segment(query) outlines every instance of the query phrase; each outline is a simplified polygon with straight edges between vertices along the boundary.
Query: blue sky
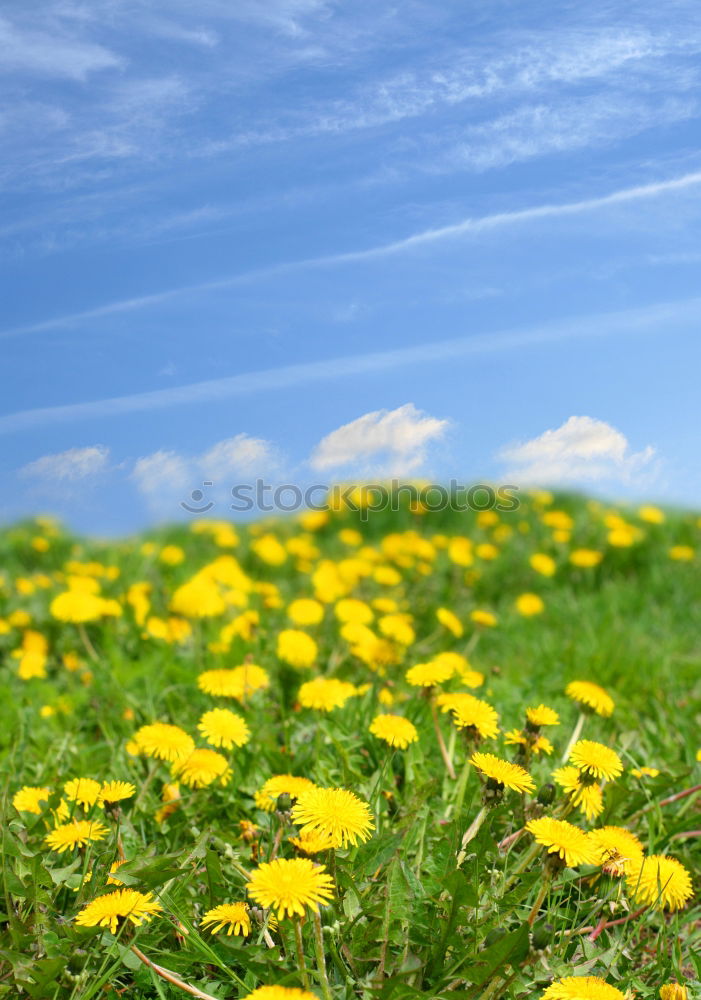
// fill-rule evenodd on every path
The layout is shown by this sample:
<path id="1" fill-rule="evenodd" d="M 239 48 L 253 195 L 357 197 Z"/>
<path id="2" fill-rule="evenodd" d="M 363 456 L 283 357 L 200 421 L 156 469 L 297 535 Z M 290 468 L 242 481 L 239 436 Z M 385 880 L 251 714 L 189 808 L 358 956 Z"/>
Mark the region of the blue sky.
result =
<path id="1" fill-rule="evenodd" d="M 694 1 L 569 3 L 293 0 L 45 0 L 6 6 L 0 17 L 2 302 L 1 518 L 52 510 L 83 530 L 112 534 L 184 514 L 178 504 L 208 480 L 218 516 L 227 516 L 226 490 L 256 477 L 300 483 L 389 474 L 575 485 L 609 495 L 700 505 L 698 454 L 701 294 L 698 225 L 701 208 L 701 9 Z"/>

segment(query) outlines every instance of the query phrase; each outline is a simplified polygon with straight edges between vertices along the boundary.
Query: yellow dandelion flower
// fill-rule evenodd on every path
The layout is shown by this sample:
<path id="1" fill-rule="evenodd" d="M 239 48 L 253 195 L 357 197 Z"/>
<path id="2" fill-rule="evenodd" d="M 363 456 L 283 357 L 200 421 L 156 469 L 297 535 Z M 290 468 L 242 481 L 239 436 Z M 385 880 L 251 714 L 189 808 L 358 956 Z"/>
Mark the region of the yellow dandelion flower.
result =
<path id="1" fill-rule="evenodd" d="M 93 900 L 84 907 L 76 918 L 76 924 L 85 927 L 108 927 L 114 935 L 121 921 L 127 920 L 137 926 L 149 921 L 152 917 L 162 911 L 162 905 L 149 893 L 145 894 L 133 889 L 124 888 L 114 891 Z"/>
<path id="2" fill-rule="evenodd" d="M 550 755 L 553 753 L 554 748 L 549 739 L 539 734 L 533 738 L 531 745 L 532 750 L 536 755 L 543 753 Z M 529 739 L 524 732 L 517 729 L 513 729 L 504 733 L 504 740 L 507 745 L 521 745 L 525 746 L 529 743 Z"/>
<path id="3" fill-rule="evenodd" d="M 100 782 L 89 778 L 76 778 L 68 781 L 64 784 L 64 792 L 68 799 L 77 803 L 87 809 L 100 802 L 100 795 L 102 788 Z"/>
<path id="4" fill-rule="evenodd" d="M 304 626 L 319 624 L 323 620 L 324 614 L 324 608 L 322 604 L 316 600 L 311 598 L 298 598 L 290 603 L 287 609 L 287 615 L 294 624 Z"/>
<path id="5" fill-rule="evenodd" d="M 531 792 L 535 790 L 535 783 L 527 771 L 518 765 L 500 759 L 489 753 L 475 752 L 471 758 L 471 763 L 490 781 L 505 788 L 521 792 Z"/>
<path id="6" fill-rule="evenodd" d="M 246 887 L 251 898 L 262 907 L 275 910 L 278 918 L 297 915 L 304 916 L 306 906 L 314 909 L 319 905 L 328 905 L 333 893 L 333 883 L 324 866 L 317 865 L 307 858 L 298 858 L 290 860 L 278 859 L 261 865 L 253 871 Z"/>
<path id="7" fill-rule="evenodd" d="M 306 633 L 300 630 L 292 629 L 286 629 L 279 633 L 277 640 L 277 647 L 276 652 L 278 659 L 285 663 L 296 668 L 307 668 L 313 665 L 317 657 L 318 649 L 316 641 Z"/>
<path id="8" fill-rule="evenodd" d="M 581 977 L 568 977 L 553 983 L 543 994 L 541 1000 L 625 1000 L 625 994 L 616 988 L 607 984 L 604 980 L 594 976 L 583 976 Z"/>
<path id="9" fill-rule="evenodd" d="M 430 687 L 444 682 L 448 680 L 453 676 L 455 667 L 449 662 L 433 660 L 427 662 L 417 664 L 407 670 L 405 676 L 408 683 L 413 686 L 420 687 Z"/>
<path id="10" fill-rule="evenodd" d="M 631 866 L 626 874 L 628 890 L 636 904 L 655 906 L 673 911 L 683 907 L 693 894 L 691 876 L 685 867 L 675 858 L 664 855 L 651 855 L 643 860 L 641 864 Z"/>
<path id="11" fill-rule="evenodd" d="M 604 555 L 600 551 L 583 548 L 572 550 L 569 556 L 569 560 L 571 564 L 579 568 L 595 568 L 602 560 Z"/>
<path id="12" fill-rule="evenodd" d="M 41 802 L 47 803 L 50 796 L 50 789 L 46 787 L 25 786 L 18 790 L 15 794 L 12 801 L 14 808 L 21 812 L 26 812 L 36 814 L 41 814 L 42 810 Z"/>
<path id="13" fill-rule="evenodd" d="M 466 692 L 459 692 L 449 696 L 442 706 L 444 711 L 448 710 L 452 711 L 454 725 L 460 729 L 474 730 L 483 739 L 494 739 L 498 734 L 498 714 L 494 708 L 486 702 Z"/>
<path id="14" fill-rule="evenodd" d="M 131 798 L 135 794 L 136 790 L 134 785 L 126 781 L 114 780 L 115 781 L 106 782 L 101 786 L 100 797 L 101 802 L 113 803 Z"/>
<path id="15" fill-rule="evenodd" d="M 227 709 L 217 708 L 203 714 L 198 724 L 198 728 L 207 742 L 214 747 L 222 747 L 229 749 L 242 746 L 250 741 L 250 730 L 244 719 L 239 715 Z"/>
<path id="16" fill-rule="evenodd" d="M 541 703 L 537 708 L 526 708 L 526 714 L 527 720 L 530 725 L 534 727 L 550 726 L 559 725 L 560 723 L 559 715 L 556 711 Z"/>
<path id="17" fill-rule="evenodd" d="M 556 820 L 549 817 L 542 817 L 530 821 L 526 824 L 526 828 L 534 837 L 536 842 L 546 847 L 548 853 L 556 855 L 565 861 L 566 867 L 575 867 L 581 864 L 597 864 L 599 857 L 598 851 L 589 839 L 587 834 L 579 828 L 563 820 Z"/>
<path id="18" fill-rule="evenodd" d="M 312 856 L 318 853 L 334 848 L 335 844 L 334 837 L 324 833 L 310 832 L 289 838 L 289 842 L 293 844 L 298 850 L 307 855 Z"/>
<path id="19" fill-rule="evenodd" d="M 298 694 L 299 701 L 302 706 L 327 712 L 339 707 L 343 707 L 347 701 L 357 693 L 354 684 L 334 678 L 317 677 L 303 684 L 300 688 Z"/>
<path id="20" fill-rule="evenodd" d="M 268 673 L 261 667 L 253 663 L 249 663 L 232 668 L 220 668 L 206 671 L 198 676 L 198 687 L 205 693 L 216 696 L 233 698 L 238 700 L 242 700 L 256 692 L 270 687 L 270 679 Z"/>
<path id="21" fill-rule="evenodd" d="M 558 769 L 553 772 L 553 778 L 566 792 L 569 796 L 573 805 L 578 807 L 589 821 L 593 820 L 603 812 L 603 797 L 600 785 L 596 783 L 586 783 L 581 772 L 573 764 Z"/>
<path id="22" fill-rule="evenodd" d="M 300 826 L 302 834 L 313 832 L 325 833 L 333 838 L 336 846 L 346 847 L 349 843 L 356 847 L 358 841 L 368 840 L 374 827 L 371 811 L 366 803 L 351 792 L 342 788 L 324 788 L 314 787 L 300 794 L 291 814 L 293 822 Z"/>
<path id="23" fill-rule="evenodd" d="M 374 619 L 374 614 L 371 607 L 365 602 L 354 598 L 343 598 L 337 602 L 334 608 L 334 614 L 339 621 L 345 624 L 352 624 L 369 625 Z"/>
<path id="24" fill-rule="evenodd" d="M 50 605 L 50 611 L 53 617 L 62 622 L 81 624 L 97 620 L 104 614 L 104 602 L 102 598 L 94 594 L 72 589 L 55 596 Z"/>
<path id="25" fill-rule="evenodd" d="M 541 553 L 535 553 L 530 556 L 529 561 L 531 568 L 542 575 L 549 577 L 553 576 L 556 571 L 556 562 L 551 556 Z"/>
<path id="26" fill-rule="evenodd" d="M 671 559 L 677 561 L 691 561 L 694 559 L 695 553 L 694 549 L 690 546 L 686 545 L 675 545 L 668 550 L 668 554 Z"/>
<path id="27" fill-rule="evenodd" d="M 449 630 L 456 638 L 460 638 L 464 634 L 464 629 L 462 623 L 455 613 L 448 609 L 441 607 L 436 610 L 436 616 L 439 623 Z"/>
<path id="28" fill-rule="evenodd" d="M 617 753 L 609 747 L 591 740 L 579 740 L 572 748 L 569 759 L 578 769 L 599 779 L 614 780 L 623 772 L 623 764 Z"/>
<path id="29" fill-rule="evenodd" d="M 194 748 L 194 741 L 186 732 L 177 726 L 165 723 L 159 722 L 143 726 L 134 734 L 134 741 L 142 753 L 149 757 L 172 762 L 188 755 Z"/>
<path id="30" fill-rule="evenodd" d="M 100 841 L 107 836 L 108 828 L 99 821 L 81 820 L 76 820 L 58 826 L 45 837 L 45 841 L 50 848 L 60 853 L 78 846 L 84 846 L 87 842 Z"/>
<path id="31" fill-rule="evenodd" d="M 669 983 L 661 986 L 659 992 L 660 1000 L 688 1000 L 688 994 L 686 986 L 676 983 Z"/>
<path id="32" fill-rule="evenodd" d="M 374 718 L 369 727 L 369 731 L 375 736 L 387 742 L 391 746 L 406 749 L 409 744 L 418 741 L 418 731 L 412 722 L 404 717 L 393 714 L 380 714 Z"/>
<path id="33" fill-rule="evenodd" d="M 484 609 L 475 609 L 470 614 L 471 620 L 476 624 L 488 627 L 495 627 L 498 621 L 497 616 L 493 613 Z"/>
<path id="34" fill-rule="evenodd" d="M 633 776 L 640 779 L 646 777 L 654 778 L 658 777 L 661 773 L 659 769 L 643 766 L 642 767 L 630 769 L 630 772 Z"/>
<path id="35" fill-rule="evenodd" d="M 160 824 L 170 815 L 179 808 L 181 799 L 179 782 L 164 783 L 161 793 L 161 800 L 164 804 L 155 812 L 155 820 Z"/>
<path id="36" fill-rule="evenodd" d="M 202 788 L 210 785 L 217 781 L 222 785 L 226 785 L 231 777 L 231 769 L 225 757 L 213 750 L 207 749 L 195 749 L 188 756 L 179 758 L 172 764 L 172 775 L 189 787 L 196 788 Z"/>
<path id="37" fill-rule="evenodd" d="M 590 840 L 595 846 L 599 854 L 599 861 L 605 874 L 616 876 L 625 875 L 634 868 L 639 871 L 643 856 L 643 846 L 637 837 L 626 829 L 616 826 L 607 826 L 591 831 L 588 835 Z"/>
<path id="38" fill-rule="evenodd" d="M 406 647 L 410 645 L 414 642 L 416 635 L 411 623 L 411 617 L 404 614 L 389 614 L 381 617 L 378 621 L 378 626 L 380 631 L 384 637 L 392 640 Z"/>
<path id="39" fill-rule="evenodd" d="M 278 798 L 282 795 L 287 795 L 292 799 L 296 799 L 303 793 L 315 787 L 314 783 L 309 779 L 301 776 L 296 776 L 288 774 L 275 775 L 268 779 L 254 797 L 257 807 L 270 813 L 275 810 Z"/>
<path id="40" fill-rule="evenodd" d="M 532 593 L 523 593 L 517 597 L 515 604 L 517 612 L 524 617 L 529 617 L 534 616 L 543 612 L 545 608 L 545 604 L 539 595 Z"/>
<path id="41" fill-rule="evenodd" d="M 259 987 L 243 999 L 246 1000 L 319 1000 L 314 993 L 298 988 L 291 988 L 280 986 L 269 985 Z"/>
<path id="42" fill-rule="evenodd" d="M 207 911 L 200 922 L 200 926 L 207 929 L 212 933 L 218 933 L 226 928 L 227 936 L 237 936 L 248 937 L 251 932 L 251 920 L 247 904 L 242 902 L 223 903 Z"/>
<path id="43" fill-rule="evenodd" d="M 589 681 L 573 681 L 567 685 L 566 693 L 568 697 L 599 715 L 605 717 L 611 716 L 615 706 L 614 701 L 603 688 Z"/>

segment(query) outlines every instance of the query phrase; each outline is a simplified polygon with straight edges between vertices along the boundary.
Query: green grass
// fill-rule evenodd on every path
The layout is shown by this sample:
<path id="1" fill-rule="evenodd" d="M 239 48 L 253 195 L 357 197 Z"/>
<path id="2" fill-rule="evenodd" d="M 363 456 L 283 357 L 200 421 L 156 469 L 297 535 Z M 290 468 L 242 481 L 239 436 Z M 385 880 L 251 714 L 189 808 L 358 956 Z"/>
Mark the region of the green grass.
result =
<path id="1" fill-rule="evenodd" d="M 275 651 L 278 632 L 291 626 L 284 609 L 294 597 L 314 595 L 309 573 L 319 559 L 342 560 L 357 553 L 338 538 L 339 529 L 353 527 L 378 553 L 389 534 L 414 531 L 422 538 L 468 536 L 478 545 L 494 539 L 495 526 L 482 526 L 475 514 L 376 513 L 365 522 L 346 511 L 310 535 L 319 553 L 301 567 L 294 556 L 278 567 L 264 564 L 249 547 L 259 529 L 237 526 L 238 547 L 222 551 L 210 536 L 176 526 L 123 542 L 90 541 L 51 531 L 49 551 L 36 552 L 31 540 L 48 532 L 31 522 L 0 531 L 0 622 L 25 609 L 49 646 L 45 678 L 20 680 L 16 656 L 25 628 L 8 626 L 0 636 L 3 667 L 0 736 L 4 776 L 2 819 L 4 861 L 0 901 L 0 996 L 89 1000 L 94 997 L 174 998 L 187 996 L 139 961 L 131 944 L 199 990 L 218 998 L 243 997 L 261 984 L 302 985 L 288 920 L 268 948 L 258 924 L 249 939 L 199 933 L 197 924 L 208 907 L 245 898 L 245 874 L 257 863 L 238 826 L 246 818 L 259 826 L 258 860 L 269 858 L 282 817 L 257 810 L 253 795 L 272 774 L 293 772 L 323 785 L 343 785 L 368 802 L 379 822 L 370 841 L 336 853 L 337 898 L 323 913 L 325 962 L 333 998 L 531 998 L 562 976 L 596 975 L 641 997 L 656 997 L 661 984 L 675 980 L 699 990 L 699 904 L 669 914 L 653 908 L 637 919 L 605 929 L 594 941 L 576 930 L 625 915 L 629 903 L 619 880 L 602 877 L 595 868 L 566 869 L 546 894 L 532 929 L 527 921 L 543 879 L 542 854 L 515 875 L 533 840 L 525 834 L 505 853 L 496 845 L 542 807 L 510 794 L 491 811 L 459 869 L 455 863 L 463 834 L 480 809 L 482 789 L 474 768 L 463 768 L 469 747 L 444 714 L 440 723 L 463 783 L 448 778 L 438 750 L 428 700 L 404 681 L 405 669 L 444 650 L 464 651 L 486 682 L 475 694 L 497 708 L 503 731 L 522 726 L 525 707 L 544 702 L 558 710 L 563 724 L 549 733 L 556 752 L 528 764 L 538 787 L 558 765 L 579 713 L 563 692 L 569 680 L 586 678 L 604 686 L 617 702 L 612 718 L 588 717 L 583 735 L 617 749 L 627 771 L 605 790 L 605 812 L 592 824 L 574 811 L 567 818 L 586 829 L 606 823 L 628 826 L 651 853 L 672 853 L 697 879 L 701 818 L 696 794 L 662 807 L 662 800 L 700 782 L 701 606 L 699 559 L 675 562 L 668 554 L 673 545 L 699 546 L 698 516 L 669 511 L 662 525 L 641 522 L 634 510 L 621 512 L 640 532 L 633 546 L 609 546 L 603 510 L 574 495 L 554 501 L 575 520 L 571 540 L 556 542 L 533 501 L 500 519 L 513 533 L 498 543 L 498 558 L 457 567 L 440 546 L 427 574 L 416 557 L 400 567 L 401 584 L 389 588 L 362 576 L 350 594 L 366 601 L 389 596 L 411 615 L 417 639 L 383 678 L 352 654 L 329 604 L 322 624 L 306 629 L 320 646 L 316 666 L 303 672 L 280 663 Z M 238 707 L 254 734 L 248 746 L 229 753 L 234 777 L 228 785 L 183 792 L 182 805 L 161 825 L 153 820 L 168 767 L 127 753 L 125 746 L 138 727 L 158 719 L 179 725 L 203 744 L 195 727 L 203 712 L 223 702 L 200 692 L 196 676 L 204 669 L 243 663 L 247 656 L 270 672 L 271 688 Z M 227 653 L 209 650 L 223 624 L 241 611 L 194 622 L 191 640 L 179 645 L 144 636 L 124 595 L 134 581 L 151 583 L 152 614 L 166 617 L 174 588 L 226 552 L 234 556 L 251 580 L 276 584 L 280 607 L 267 607 L 262 593 L 249 594 L 250 606 L 260 612 L 260 626 L 248 642 L 236 637 Z M 54 808 L 68 779 L 79 776 L 132 781 L 138 793 L 109 824 L 110 836 L 83 852 L 52 853 L 43 842 L 52 816 L 18 813 L 10 802 L 20 786 L 48 786 Z M 119 568 L 118 578 L 102 581 L 103 594 L 121 601 L 124 614 L 85 627 L 94 663 L 77 627 L 52 619 L 48 604 L 65 587 L 56 577 L 71 558 Z M 119 871 L 125 884 L 158 894 L 166 915 L 134 931 L 86 930 L 73 923 L 82 906 L 104 891 L 106 871 L 118 855 L 118 835 L 129 863 Z M 416 723 L 420 739 L 407 750 L 391 752 L 368 732 L 383 686 L 397 695 L 394 709 Z M 327 715 L 297 706 L 298 686 L 315 674 L 330 674 L 370 688 Z M 595 569 L 578 569 L 567 562 L 570 550 L 581 547 L 598 548 L 605 556 Z M 524 591 L 540 594 L 546 610 L 530 619 L 517 614 L 513 601 Z M 302 929 L 312 991 L 321 997 L 310 918 Z M 466 625 L 459 640 L 435 621 L 440 606 L 452 609 Z M 554 577 L 539 576 L 528 563 L 533 552 L 550 553 L 558 564 Z M 163 544 L 181 545 L 186 560 L 171 568 L 157 559 Z M 498 615 L 497 627 L 476 629 L 468 614 L 485 607 Z M 292 518 L 270 526 L 284 544 L 303 530 Z M 502 736 L 479 748 L 515 760 Z M 659 768 L 660 776 L 640 781 L 629 770 L 642 765 Z M 84 666 L 71 673 L 60 662 L 66 652 L 77 653 Z M 145 539 L 155 542 L 155 554 L 142 553 Z M 18 578 L 39 581 L 30 594 Z M 295 854 L 284 838 L 282 856 Z M 78 888 L 89 867 L 93 880 Z M 563 807 L 561 796 L 546 812 Z"/>

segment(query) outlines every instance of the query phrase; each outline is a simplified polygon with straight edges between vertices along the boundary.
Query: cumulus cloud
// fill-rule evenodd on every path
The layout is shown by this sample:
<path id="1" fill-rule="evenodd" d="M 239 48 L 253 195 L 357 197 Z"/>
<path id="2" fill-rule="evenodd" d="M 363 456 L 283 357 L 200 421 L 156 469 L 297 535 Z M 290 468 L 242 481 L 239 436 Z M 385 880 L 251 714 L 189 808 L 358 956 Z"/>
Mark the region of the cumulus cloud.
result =
<path id="1" fill-rule="evenodd" d="M 270 442 L 241 433 L 216 443 L 201 454 L 187 455 L 174 451 L 161 450 L 138 459 L 131 473 L 131 478 L 153 512 L 162 516 L 174 516 L 181 513 L 181 503 L 190 503 L 194 490 L 201 494 L 198 506 L 210 501 L 216 504 L 225 504 L 229 501 L 231 488 L 255 477 L 268 478 L 278 475 L 280 468 L 279 457 Z"/>
<path id="2" fill-rule="evenodd" d="M 606 422 L 587 416 L 571 416 L 565 423 L 530 440 L 510 445 L 500 451 L 497 458 L 508 466 L 504 474 L 506 478 L 527 484 L 587 483 L 606 481 L 630 484 L 641 470 L 648 469 L 656 450 L 650 446 L 638 452 L 633 452 L 624 434 Z"/>
<path id="3" fill-rule="evenodd" d="M 448 421 L 429 416 L 409 403 L 392 410 L 381 410 L 368 413 L 334 430 L 319 442 L 309 460 L 311 467 L 317 471 L 326 471 L 343 469 L 363 475 L 405 476 L 419 471 L 425 462 L 428 443 L 442 438 L 448 426 Z"/>
<path id="4" fill-rule="evenodd" d="M 82 448 L 74 448 L 58 453 L 44 455 L 22 467 L 19 471 L 20 477 L 37 481 L 65 484 L 83 482 L 94 477 L 107 469 L 110 453 L 108 448 L 102 445 L 95 445 Z"/>

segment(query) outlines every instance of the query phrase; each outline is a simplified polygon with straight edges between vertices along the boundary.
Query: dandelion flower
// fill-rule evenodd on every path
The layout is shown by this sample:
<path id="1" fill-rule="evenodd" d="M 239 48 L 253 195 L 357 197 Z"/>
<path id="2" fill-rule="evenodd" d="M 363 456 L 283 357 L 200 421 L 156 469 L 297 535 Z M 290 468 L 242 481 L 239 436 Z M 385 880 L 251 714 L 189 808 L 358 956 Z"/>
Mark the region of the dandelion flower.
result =
<path id="1" fill-rule="evenodd" d="M 471 763 L 492 782 L 503 787 L 520 792 L 531 792 L 535 790 L 535 783 L 527 771 L 518 765 L 502 760 L 491 754 L 487 753 L 475 752 L 471 758 Z"/>
<path id="2" fill-rule="evenodd" d="M 668 553 L 670 558 L 676 561 L 693 561 L 695 554 L 694 550 L 691 546 L 685 545 L 675 545 L 669 549 Z"/>
<path id="3" fill-rule="evenodd" d="M 103 783 L 100 792 L 100 802 L 114 803 L 130 798 L 135 794 L 136 790 L 134 785 L 126 781 L 114 780 L 114 781 Z"/>
<path id="4" fill-rule="evenodd" d="M 537 572 L 547 577 L 551 577 L 555 574 L 557 566 L 555 560 L 549 555 L 542 553 L 535 553 L 530 556 L 529 561 L 530 566 Z"/>
<path id="5" fill-rule="evenodd" d="M 475 609 L 470 614 L 471 620 L 476 624 L 488 627 L 495 627 L 497 624 L 497 616 L 492 612 L 482 609 Z"/>
<path id="6" fill-rule="evenodd" d="M 161 905 L 154 897 L 152 893 L 145 894 L 133 889 L 123 888 L 96 898 L 86 905 L 76 917 L 76 924 L 86 927 L 100 926 L 109 928 L 112 933 L 116 933 L 119 923 L 125 919 L 138 926 L 149 920 L 163 909 Z"/>
<path id="7" fill-rule="evenodd" d="M 440 607 L 436 611 L 436 617 L 440 624 L 449 630 L 456 638 L 460 638 L 464 634 L 464 629 L 462 623 L 455 613 L 448 609 Z"/>
<path id="8" fill-rule="evenodd" d="M 53 617 L 62 622 L 81 624 L 97 620 L 104 614 L 104 600 L 95 594 L 72 589 L 55 596 L 50 605 L 50 611 Z"/>
<path id="9" fill-rule="evenodd" d="M 625 994 L 616 988 L 606 983 L 603 979 L 593 976 L 583 976 L 581 977 L 568 977 L 553 983 L 543 994 L 541 1000 L 625 1000 Z"/>
<path id="10" fill-rule="evenodd" d="M 306 633 L 300 630 L 292 629 L 286 629 L 279 633 L 277 640 L 277 647 L 276 651 L 278 659 L 287 664 L 296 668 L 307 668 L 313 665 L 317 657 L 318 649 L 316 641 Z"/>
<path id="11" fill-rule="evenodd" d="M 554 854 L 560 857 L 568 867 L 575 867 L 581 864 L 597 864 L 599 857 L 598 851 L 584 831 L 564 820 L 556 820 L 549 817 L 542 817 L 530 821 L 526 824 L 526 828 L 534 837 L 536 842 L 546 847 L 549 854 Z"/>
<path id="12" fill-rule="evenodd" d="M 171 762 L 176 761 L 192 752 L 194 745 L 194 740 L 185 731 L 174 725 L 159 722 L 143 726 L 134 734 L 134 741 L 142 752 L 147 756 Z"/>
<path id="13" fill-rule="evenodd" d="M 207 911 L 200 922 L 200 926 L 209 930 L 214 934 L 226 929 L 227 936 L 249 936 L 251 932 L 251 921 L 247 904 L 242 902 L 223 903 Z"/>
<path id="14" fill-rule="evenodd" d="M 300 687 L 298 695 L 299 701 L 302 706 L 327 712 L 339 707 L 343 707 L 347 701 L 357 693 L 354 684 L 334 678 L 317 677 L 305 683 Z"/>
<path id="15" fill-rule="evenodd" d="M 603 560 L 603 553 L 591 549 L 581 548 L 572 551 L 569 556 L 569 560 L 571 564 L 579 568 L 594 568 Z"/>
<path id="16" fill-rule="evenodd" d="M 335 845 L 334 837 L 326 833 L 312 832 L 308 832 L 295 837 L 289 837 L 289 842 L 293 844 L 297 849 L 308 856 L 312 856 L 327 850 L 333 849 Z"/>
<path id="17" fill-rule="evenodd" d="M 661 773 L 659 769 L 642 766 L 643 767 L 630 769 L 630 772 L 633 776 L 639 779 L 646 777 L 654 778 L 658 777 Z"/>
<path id="18" fill-rule="evenodd" d="M 314 993 L 298 988 L 291 988 L 280 986 L 269 985 L 259 987 L 243 999 L 246 1000 L 319 1000 Z"/>
<path id="19" fill-rule="evenodd" d="M 517 612 L 524 617 L 531 617 L 543 612 L 545 608 L 545 604 L 539 595 L 532 593 L 523 593 L 516 598 L 515 605 Z"/>
<path id="20" fill-rule="evenodd" d="M 432 660 L 427 662 L 417 664 L 406 671 L 406 680 L 410 685 L 418 687 L 431 687 L 449 680 L 454 675 L 454 666 L 444 661 Z"/>
<path id="21" fill-rule="evenodd" d="M 370 725 L 369 730 L 373 735 L 387 742 L 390 746 L 405 750 L 409 744 L 418 741 L 418 731 L 412 722 L 404 717 L 393 714 L 380 714 L 374 718 Z"/>
<path id="22" fill-rule="evenodd" d="M 334 839 L 334 846 L 346 847 L 349 843 L 355 846 L 359 841 L 366 841 L 374 828 L 370 809 L 366 803 L 351 792 L 342 788 L 322 788 L 314 787 L 301 794 L 292 810 L 292 820 L 301 827 L 301 833 L 318 832 L 327 834 Z"/>
<path id="23" fill-rule="evenodd" d="M 581 772 L 573 764 L 558 769 L 553 772 L 553 778 L 566 792 L 570 797 L 572 804 L 578 807 L 589 821 L 600 815 L 603 810 L 603 797 L 601 787 L 596 783 L 586 783 Z"/>
<path id="24" fill-rule="evenodd" d="M 599 779 L 614 780 L 623 772 L 623 765 L 617 753 L 608 747 L 595 741 L 581 740 L 574 744 L 568 759 L 580 770 Z"/>
<path id="25" fill-rule="evenodd" d="M 573 681 L 567 685 L 566 693 L 568 697 L 601 716 L 608 717 L 612 714 L 615 706 L 614 701 L 603 688 L 589 681 Z"/>
<path id="26" fill-rule="evenodd" d="M 193 788 L 200 788 L 208 786 L 218 780 L 221 785 L 226 785 L 231 778 L 231 769 L 225 757 L 221 754 L 209 749 L 195 749 L 186 757 L 179 758 L 172 764 L 172 774 L 186 785 Z"/>
<path id="27" fill-rule="evenodd" d="M 217 708 L 204 713 L 199 722 L 198 728 L 207 742 L 213 746 L 228 749 L 245 745 L 250 739 L 250 730 L 244 719 L 239 715 L 227 709 Z"/>
<path id="28" fill-rule="evenodd" d="M 327 905 L 332 897 L 333 883 L 324 866 L 317 865 L 307 858 L 298 858 L 290 860 L 278 859 L 271 862 L 262 864 L 254 870 L 246 887 L 252 899 L 266 909 L 274 909 L 278 918 L 297 915 L 304 916 L 306 907 L 316 908 L 318 904 Z"/>
<path id="29" fill-rule="evenodd" d="M 19 790 L 15 794 L 12 801 L 14 808 L 21 812 L 26 812 L 40 815 L 42 811 L 41 802 L 48 802 L 50 795 L 50 789 L 46 787 L 25 786 Z"/>
<path id="30" fill-rule="evenodd" d="M 89 842 L 99 841 L 105 838 L 109 829 L 99 821 L 81 820 L 76 820 L 58 826 L 45 837 L 45 841 L 50 848 L 60 853 L 78 846 L 83 846 Z"/>
<path id="31" fill-rule="evenodd" d="M 554 747 L 549 739 L 541 735 L 537 735 L 532 739 L 531 748 L 536 755 L 543 753 L 550 755 L 553 753 Z M 504 733 L 504 740 L 507 745 L 518 745 L 527 746 L 530 741 L 526 734 L 517 729 L 513 729 Z"/>
<path id="32" fill-rule="evenodd" d="M 643 856 L 643 846 L 637 837 L 626 829 L 616 826 L 606 826 L 589 832 L 589 839 L 594 844 L 600 855 L 599 861 L 605 874 L 617 876 L 625 875 L 634 867 L 639 871 Z"/>
<path id="33" fill-rule="evenodd" d="M 296 799 L 303 793 L 315 787 L 314 783 L 309 779 L 301 776 L 296 776 L 289 774 L 284 774 L 273 776 L 265 782 L 261 789 L 255 793 L 254 799 L 258 808 L 268 812 L 274 811 L 278 798 L 282 795 L 287 795 L 292 799 Z"/>
<path id="34" fill-rule="evenodd" d="M 692 884 L 689 872 L 677 859 L 664 855 L 651 855 L 643 860 L 641 864 L 632 866 L 626 873 L 628 890 L 637 904 L 658 906 L 673 911 L 683 907 L 692 895 Z"/>
<path id="35" fill-rule="evenodd" d="M 198 687 L 205 693 L 216 696 L 233 698 L 238 700 L 242 700 L 257 691 L 268 688 L 270 684 L 269 674 L 261 667 L 253 663 L 249 663 L 232 668 L 219 668 L 203 672 L 198 678 Z"/>
<path id="36" fill-rule="evenodd" d="M 676 983 L 669 983 L 661 986 L 659 992 L 660 1000 L 688 1000 L 688 994 L 686 986 Z"/>
<path id="37" fill-rule="evenodd" d="M 545 726 L 554 726 L 560 723 L 559 715 L 556 711 L 541 703 L 537 708 L 526 708 L 526 714 L 527 720 L 530 726 L 538 728 Z"/>
<path id="38" fill-rule="evenodd" d="M 76 778 L 68 781 L 64 784 L 64 791 L 69 800 L 77 803 L 87 809 L 99 802 L 102 785 L 98 781 L 88 778 Z"/>
<path id="39" fill-rule="evenodd" d="M 474 730 L 481 739 L 492 739 L 496 737 L 499 731 L 498 724 L 498 715 L 495 709 L 487 703 L 466 692 L 461 692 L 450 696 L 443 706 L 447 705 L 453 714 L 453 721 L 456 727 L 461 729 Z"/>
<path id="40" fill-rule="evenodd" d="M 323 620 L 324 614 L 324 608 L 322 604 L 314 599 L 310 598 L 298 598 L 290 603 L 287 609 L 288 616 L 295 624 L 305 626 L 318 624 Z"/>

